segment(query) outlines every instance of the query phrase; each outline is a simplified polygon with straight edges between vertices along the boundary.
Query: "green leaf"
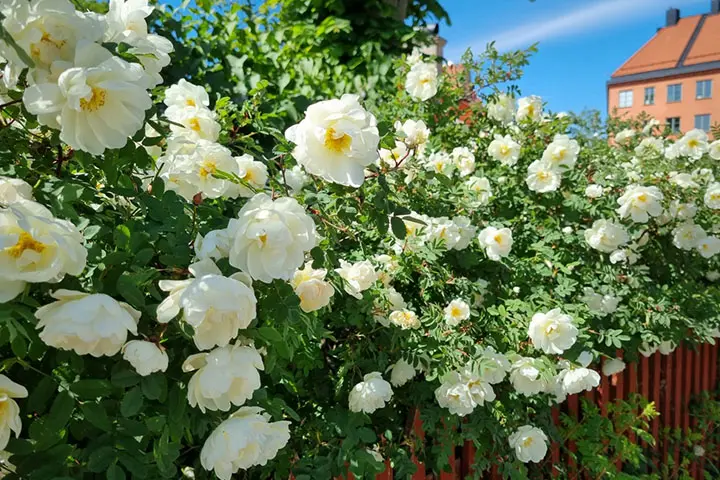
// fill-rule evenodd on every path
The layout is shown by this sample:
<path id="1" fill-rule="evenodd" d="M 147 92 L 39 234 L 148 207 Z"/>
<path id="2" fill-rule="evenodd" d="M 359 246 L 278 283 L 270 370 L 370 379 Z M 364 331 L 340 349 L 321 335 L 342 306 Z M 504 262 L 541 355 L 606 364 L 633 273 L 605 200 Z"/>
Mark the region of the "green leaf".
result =
<path id="1" fill-rule="evenodd" d="M 135 306 L 141 307 L 145 305 L 145 296 L 141 290 L 136 285 L 136 281 L 129 273 L 123 273 L 118 279 L 116 286 L 118 293 L 129 303 Z"/>
<path id="2" fill-rule="evenodd" d="M 111 464 L 116 460 L 116 450 L 110 446 L 103 446 L 94 451 L 90 456 L 88 462 L 88 469 L 92 472 L 101 472 L 106 471 Z"/>
<path id="3" fill-rule="evenodd" d="M 142 392 L 146 398 L 153 400 L 157 400 L 166 395 L 167 387 L 167 381 L 165 376 L 161 374 L 153 374 L 147 377 L 143 377 L 141 382 Z"/>
<path id="4" fill-rule="evenodd" d="M 45 425 L 49 430 L 59 431 L 65 427 L 74 409 L 75 401 L 67 392 L 63 391 L 58 394 L 54 401 L 49 414 L 45 419 Z"/>
<path id="5" fill-rule="evenodd" d="M 111 384 L 107 380 L 95 379 L 87 379 L 85 380 L 81 380 L 71 385 L 70 390 L 82 398 L 92 399 L 109 395 L 112 390 Z"/>
<path id="6" fill-rule="evenodd" d="M 404 221 L 399 217 L 393 215 L 390 220 L 392 231 L 395 236 L 402 241 L 406 237 L 407 231 Z"/>
<path id="7" fill-rule="evenodd" d="M 112 374 L 111 380 L 112 386 L 120 387 L 124 388 L 133 386 L 138 384 L 141 380 L 141 376 L 134 371 L 128 369 L 124 370 L 121 370 Z"/>
<path id="8" fill-rule="evenodd" d="M 49 377 L 43 377 L 37 385 L 31 391 L 27 403 L 27 409 L 32 412 L 36 412 L 38 414 L 43 414 L 46 410 L 49 404 L 50 397 L 57 391 L 57 384 L 53 378 Z"/>
<path id="9" fill-rule="evenodd" d="M 258 332 L 259 336 L 265 340 L 271 343 L 280 342 L 283 340 L 282 335 L 274 328 L 269 326 L 259 327 Z"/>
<path id="10" fill-rule="evenodd" d="M 86 402 L 80 406 L 80 407 L 86 420 L 98 428 L 105 431 L 112 431 L 112 423 L 109 418 L 105 409 L 100 403 Z"/>
<path id="11" fill-rule="evenodd" d="M 143 393 L 141 387 L 135 387 L 125 394 L 121 403 L 120 412 L 125 417 L 130 417 L 137 414 L 141 409 L 143 405 Z"/>
<path id="12" fill-rule="evenodd" d="M 125 480 L 126 476 L 124 470 L 120 466 L 116 465 L 111 465 L 108 469 L 106 476 L 107 480 Z"/>

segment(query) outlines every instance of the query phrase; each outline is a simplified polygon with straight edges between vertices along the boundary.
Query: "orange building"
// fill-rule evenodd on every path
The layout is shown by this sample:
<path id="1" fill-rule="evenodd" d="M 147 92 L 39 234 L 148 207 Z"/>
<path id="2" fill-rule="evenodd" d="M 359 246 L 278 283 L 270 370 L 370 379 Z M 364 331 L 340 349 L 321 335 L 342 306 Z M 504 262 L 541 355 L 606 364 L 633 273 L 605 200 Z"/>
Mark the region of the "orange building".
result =
<path id="1" fill-rule="evenodd" d="M 607 83 L 608 112 L 620 116 L 635 116 L 644 111 L 661 122 L 668 124 L 674 131 L 685 132 L 697 127 L 709 132 L 710 126 L 720 122 L 720 0 L 712 0 L 710 13 L 681 18 L 679 9 L 671 9 L 667 11 L 665 27 L 658 30 L 656 34 L 616 71 Z"/>

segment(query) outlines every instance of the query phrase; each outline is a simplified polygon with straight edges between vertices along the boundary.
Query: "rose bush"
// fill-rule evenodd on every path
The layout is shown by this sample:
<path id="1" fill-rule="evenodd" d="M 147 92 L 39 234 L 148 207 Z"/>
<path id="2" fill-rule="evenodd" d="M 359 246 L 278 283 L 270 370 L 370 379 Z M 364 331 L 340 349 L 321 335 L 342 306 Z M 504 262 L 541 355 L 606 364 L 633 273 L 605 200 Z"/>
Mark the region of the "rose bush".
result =
<path id="1" fill-rule="evenodd" d="M 2 87 L 0 94 L 0 318 L 1 324 L 0 446 L 12 456 L 0 466 L 9 478 L 81 478 L 103 473 L 109 478 L 229 478 L 241 469 L 250 478 L 330 478 L 348 472 L 367 477 L 384 470 L 387 458 L 400 476 L 414 471 L 411 455 L 444 465 L 454 442 L 474 440 L 483 458 L 504 458 L 502 473 L 513 478 L 543 475 L 548 443 L 560 434 L 550 418 L 550 407 L 570 395 L 597 387 L 600 377 L 624 369 L 618 348 L 626 360 L 685 343 L 711 342 L 720 332 L 718 278 L 720 186 L 714 177 L 720 143 L 697 130 L 675 139 L 654 124 L 612 121 L 608 137 L 583 135 L 571 116 L 548 113 L 540 97 L 523 97 L 498 82 L 516 79 L 527 53 L 465 55 L 462 67 L 440 75 L 434 59 L 416 53 L 395 60 L 392 87 L 362 92 L 368 84 L 343 84 L 344 95 L 311 104 L 294 120 L 278 114 L 265 96 L 282 78 L 258 79 L 240 105 L 186 79 L 166 86 L 160 77 L 172 59 L 171 41 L 149 31 L 147 2 L 111 0 L 106 16 L 78 10 L 65 0 L 0 0 Z M 423 446 L 405 425 L 419 407 L 428 436 L 446 440 Z"/>

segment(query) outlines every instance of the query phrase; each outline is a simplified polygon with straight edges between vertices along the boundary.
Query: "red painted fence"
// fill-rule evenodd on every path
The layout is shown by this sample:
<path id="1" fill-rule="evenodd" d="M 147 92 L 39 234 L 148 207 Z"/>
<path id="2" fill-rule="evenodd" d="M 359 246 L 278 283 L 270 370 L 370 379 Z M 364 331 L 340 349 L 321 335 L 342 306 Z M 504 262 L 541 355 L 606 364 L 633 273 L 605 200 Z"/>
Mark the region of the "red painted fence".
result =
<path id="1" fill-rule="evenodd" d="M 671 455 L 677 464 L 681 454 L 677 448 L 670 450 L 669 442 L 662 441 L 661 433 L 664 428 L 687 429 L 696 426 L 689 408 L 692 397 L 704 391 L 716 391 L 718 379 L 718 346 L 706 344 L 693 349 L 680 347 L 669 355 L 655 354 L 650 358 L 641 357 L 638 364 L 629 364 L 623 372 L 610 377 L 602 376 L 601 385 L 593 391 L 583 393 L 582 397 L 598 405 L 603 414 L 607 414 L 607 403 L 626 398 L 631 394 L 638 393 L 654 403 L 660 415 L 651 422 L 651 433 L 656 438 L 655 455 L 663 459 Z M 476 451 L 471 442 L 467 442 L 459 451 L 461 455 L 453 454 L 450 461 L 454 471 L 434 474 L 416 460 L 418 468 L 411 480 L 424 480 L 433 479 L 446 480 L 463 479 L 472 472 Z M 574 463 L 568 452 L 576 449 L 574 445 L 568 444 L 565 449 L 554 443 L 549 450 L 552 464 L 566 466 L 572 479 Z M 561 412 L 577 419 L 581 418 L 580 395 L 572 395 L 564 403 L 553 410 L 553 418 L 557 424 Z M 703 479 L 704 458 L 690 466 L 690 471 L 694 479 Z M 377 476 L 375 480 L 393 480 L 393 473 L 389 465 L 387 471 Z M 414 418 L 416 433 L 424 438 L 419 413 Z M 489 480 L 498 480 L 502 478 L 496 467 L 484 477 Z"/>

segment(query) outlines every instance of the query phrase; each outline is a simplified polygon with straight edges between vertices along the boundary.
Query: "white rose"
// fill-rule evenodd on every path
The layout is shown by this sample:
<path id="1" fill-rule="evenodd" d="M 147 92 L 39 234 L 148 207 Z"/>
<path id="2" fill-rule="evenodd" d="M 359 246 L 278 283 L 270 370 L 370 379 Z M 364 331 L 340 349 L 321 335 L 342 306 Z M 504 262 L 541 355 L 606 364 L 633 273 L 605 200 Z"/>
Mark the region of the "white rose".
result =
<path id="1" fill-rule="evenodd" d="M 174 123 L 169 125 L 173 135 L 192 141 L 205 140 L 211 142 L 216 142 L 219 137 L 221 126 L 217 121 L 217 115 L 213 112 L 205 108 L 187 108 L 173 112 L 173 118 L 168 119 Z"/>
<path id="2" fill-rule="evenodd" d="M 580 393 L 584 391 L 590 391 L 599 385 L 601 379 L 599 374 L 593 370 L 583 367 L 564 369 L 558 376 L 557 381 L 558 387 L 562 389 L 562 394 L 561 398 L 564 399 L 566 395 L 572 395 Z"/>
<path id="3" fill-rule="evenodd" d="M 74 225 L 67 221 L 54 218 L 46 208 L 39 204 L 27 200 L 20 203 L 14 203 L 8 208 L 0 208 L 0 303 L 10 301 L 23 291 L 26 283 L 59 282 L 66 274 L 77 276 L 85 269 L 87 252 L 83 244 L 83 237 Z"/>
<path id="4" fill-rule="evenodd" d="M 604 192 L 603 188 L 601 185 L 595 184 L 591 184 L 586 187 L 585 192 L 585 196 L 589 198 L 598 198 L 602 196 Z"/>
<path id="5" fill-rule="evenodd" d="M 398 166 L 401 161 L 405 160 L 408 154 L 408 148 L 405 143 L 397 140 L 395 142 L 395 148 L 391 149 L 381 148 L 379 152 L 379 160 L 377 163 L 380 167 L 380 161 L 391 168 Z"/>
<path id="6" fill-rule="evenodd" d="M 379 372 L 372 372 L 364 376 L 363 381 L 354 386 L 349 395 L 349 409 L 353 412 L 363 412 L 369 414 L 380 408 L 383 408 L 392 397 L 393 391 L 390 383 L 384 380 Z"/>
<path id="7" fill-rule="evenodd" d="M 670 183 L 674 184 L 682 188 L 698 188 L 701 186 L 696 182 L 694 181 L 692 175 L 688 173 L 671 172 L 669 179 Z"/>
<path id="8" fill-rule="evenodd" d="M 268 179 L 268 171 L 267 167 L 263 162 L 257 161 L 249 154 L 245 154 L 235 158 L 239 172 L 238 177 L 249 184 L 255 191 L 262 190 L 265 186 Z M 241 197 L 248 198 L 252 197 L 255 193 L 247 186 L 240 184 L 234 184 L 234 188 L 237 190 L 237 194 Z"/>
<path id="9" fill-rule="evenodd" d="M 532 318 L 529 328 L 529 336 L 535 348 L 542 350 L 545 354 L 561 354 L 574 345 L 578 334 L 578 329 L 573 323 L 572 316 L 562 313 L 561 309 L 553 309 L 546 313 L 536 313 Z"/>
<path id="10" fill-rule="evenodd" d="M 511 364 L 507 357 L 501 353 L 496 352 L 493 347 L 486 347 L 483 351 L 482 355 L 478 364 L 480 377 L 489 384 L 496 384 L 502 382 L 507 374 L 511 369 Z"/>
<path id="11" fill-rule="evenodd" d="M 623 299 L 620 297 L 615 297 L 611 295 L 602 295 L 595 292 L 591 287 L 585 287 L 583 291 L 584 293 L 581 299 L 587 305 L 590 310 L 603 316 L 614 313 L 617 309 L 618 304 Z"/>
<path id="12" fill-rule="evenodd" d="M 602 219 L 595 221 L 590 229 L 585 230 L 585 240 L 591 247 L 605 253 L 610 253 L 616 250 L 620 246 L 625 244 L 629 241 L 629 237 L 625 229 L 620 225 L 609 220 Z"/>
<path id="13" fill-rule="evenodd" d="M 220 229 L 208 232 L 204 237 L 199 234 L 195 237 L 194 247 L 196 255 L 199 260 L 208 259 L 218 260 L 222 258 L 227 258 L 229 254 L 231 239 L 229 238 L 227 229 Z"/>
<path id="14" fill-rule="evenodd" d="M 668 355 L 674 351 L 676 349 L 677 345 L 672 341 L 662 341 L 658 346 L 658 351 L 663 355 Z"/>
<path id="15" fill-rule="evenodd" d="M 0 205 L 8 205 L 26 200 L 33 200 L 32 186 L 22 180 L 10 177 L 0 176 Z"/>
<path id="16" fill-rule="evenodd" d="M 305 312 L 310 312 L 318 310 L 328 305 L 330 300 L 334 293 L 334 287 L 328 282 L 324 280 L 328 270 L 322 269 L 312 269 L 312 262 L 307 262 L 302 270 L 297 270 L 290 283 L 300 300 L 300 307 Z"/>
<path id="17" fill-rule="evenodd" d="M 289 421 L 268 422 L 270 418 L 260 407 L 242 407 L 216 428 L 206 440 L 200 454 L 201 463 L 204 469 L 214 472 L 217 477 L 222 480 L 230 480 L 233 474 L 240 470 L 246 470 L 257 465 L 263 466 L 277 455 L 278 451 L 286 445 L 290 438 Z"/>
<path id="18" fill-rule="evenodd" d="M 629 129 L 625 129 L 615 134 L 615 142 L 618 144 L 625 144 L 629 142 L 636 134 L 635 130 Z"/>
<path id="19" fill-rule="evenodd" d="M 171 138 L 168 143 L 168 147 L 164 155 L 159 158 L 157 163 L 163 165 L 158 176 L 164 180 L 167 189 L 174 191 L 189 202 L 193 201 L 196 194 L 201 194 L 205 198 L 236 197 L 241 193 L 241 189 L 232 181 L 219 178 L 216 173 L 223 172 L 236 175 L 240 175 L 239 165 L 229 149 L 217 143 L 201 139 L 192 141 L 181 138 Z"/>
<path id="20" fill-rule="evenodd" d="M 447 408 L 451 414 L 457 415 L 462 417 L 472 413 L 476 406 L 482 406 L 485 402 L 489 402 L 495 400 L 496 396 L 491 385 L 480 378 L 480 376 L 469 367 L 465 367 L 459 371 L 449 372 L 441 378 L 441 385 L 435 391 L 435 396 L 438 403 L 441 408 Z"/>
<path id="21" fill-rule="evenodd" d="M 0 450 L 4 449 L 7 445 L 13 431 L 18 438 L 21 433 L 22 424 L 19 407 L 14 399 L 17 398 L 26 398 L 28 395 L 26 388 L 14 382 L 4 375 L 0 374 Z"/>
<path id="22" fill-rule="evenodd" d="M 455 165 L 450 155 L 442 151 L 437 152 L 432 152 L 425 163 L 426 169 L 445 176 L 451 177 L 455 169 Z"/>
<path id="23" fill-rule="evenodd" d="M 523 463 L 533 462 L 538 464 L 546 456 L 548 439 L 545 433 L 541 430 L 530 425 L 523 425 L 508 438 L 510 446 L 515 452 L 516 458 Z"/>
<path id="24" fill-rule="evenodd" d="M 708 271 L 705 276 L 709 281 L 714 282 L 720 279 L 720 272 L 719 272 L 715 270 L 711 270 L 713 271 Z"/>
<path id="25" fill-rule="evenodd" d="M 404 310 L 407 306 L 401 294 L 395 290 L 392 286 L 386 288 L 384 296 L 374 300 L 374 319 L 383 326 L 389 326 L 390 322 L 387 316 L 387 308 L 389 305 L 391 311 Z"/>
<path id="26" fill-rule="evenodd" d="M 496 134 L 493 141 L 489 145 L 487 150 L 489 155 L 496 160 L 509 167 L 511 167 L 515 165 L 519 159 L 521 150 L 521 146 L 509 135 L 502 136 Z"/>
<path id="27" fill-rule="evenodd" d="M 709 155 L 712 159 L 716 160 L 720 160 L 720 140 L 716 140 L 710 144 L 709 147 Z"/>
<path id="28" fill-rule="evenodd" d="M 512 233 L 509 228 L 503 228 L 487 227 L 481 231 L 478 237 L 480 245 L 485 248 L 486 253 L 491 260 L 498 261 L 502 258 L 508 256 L 511 250 L 513 242 Z"/>
<path id="29" fill-rule="evenodd" d="M 412 148 L 416 149 L 427 142 L 431 133 L 429 129 L 423 121 L 406 120 L 404 123 L 398 121 L 394 125 L 399 138 L 406 144 L 408 148 Z"/>
<path id="30" fill-rule="evenodd" d="M 698 457 L 701 457 L 705 455 L 705 450 L 702 446 L 698 445 L 695 445 L 693 448 L 693 454 Z"/>
<path id="31" fill-rule="evenodd" d="M 520 122 L 526 119 L 537 122 L 541 119 L 543 111 L 542 97 L 536 96 L 530 96 L 528 97 L 520 98 L 518 102 L 518 109 L 516 113 L 516 120 Z"/>
<path id="32" fill-rule="evenodd" d="M 412 365 L 403 359 L 398 360 L 391 368 L 390 382 L 394 387 L 398 387 L 402 386 L 415 377 L 417 372 Z"/>
<path id="33" fill-rule="evenodd" d="M 253 396 L 254 391 L 261 387 L 260 371 L 264 369 L 262 358 L 260 354 L 253 346 L 233 345 L 227 345 L 205 353 L 194 354 L 186 359 L 182 367 L 184 372 L 198 371 L 191 378 L 187 388 L 188 392 L 187 396 L 190 406 L 199 408 L 203 413 L 207 410 L 217 410 L 228 411 L 232 405 L 241 406 Z"/>
<path id="34" fill-rule="evenodd" d="M 693 129 L 685 134 L 678 142 L 679 150 L 679 154 L 690 157 L 693 160 L 699 160 L 709 149 L 707 133 L 699 129 Z"/>
<path id="35" fill-rule="evenodd" d="M 559 188 L 562 178 L 561 174 L 549 163 L 543 160 L 536 160 L 529 165 L 527 171 L 526 182 L 530 190 L 540 193 L 545 193 L 555 191 Z"/>
<path id="36" fill-rule="evenodd" d="M 137 335 L 137 323 L 142 313 L 125 303 L 119 302 L 104 294 L 89 294 L 76 291 L 60 289 L 51 294 L 57 301 L 39 308 L 34 314 L 38 321 L 37 328 L 42 330 L 39 335 L 40 339 L 49 346 L 65 350 L 72 350 L 81 355 L 89 354 L 95 357 L 116 355 L 126 342 L 128 332 Z"/>
<path id="37" fill-rule="evenodd" d="M 511 367 L 510 380 L 515 390 L 521 395 L 530 396 L 546 391 L 548 387 L 548 379 L 542 373 L 543 364 L 538 359 L 527 357 L 521 357 L 514 361 Z"/>
<path id="38" fill-rule="evenodd" d="M 646 342 L 643 342 L 639 349 L 638 349 L 641 354 L 645 357 L 650 357 L 655 354 L 658 350 L 658 345 L 650 345 Z"/>
<path id="39" fill-rule="evenodd" d="M 444 318 L 447 325 L 451 327 L 459 325 L 462 321 L 467 320 L 470 316 L 470 307 L 466 302 L 461 299 L 453 299 L 444 310 Z"/>
<path id="40" fill-rule="evenodd" d="M 556 134 L 552 142 L 546 148 L 541 159 L 556 170 L 562 171 L 573 168 L 577 160 L 580 150 L 578 142 L 566 135 Z"/>
<path id="41" fill-rule="evenodd" d="M 126 343 L 122 349 L 124 359 L 130 363 L 140 376 L 147 376 L 154 372 L 165 372 L 168 367 L 168 356 L 166 352 L 154 343 L 146 341 L 133 340 Z"/>
<path id="42" fill-rule="evenodd" d="M 290 169 L 286 170 L 284 174 L 284 181 L 287 186 L 292 194 L 298 194 L 310 180 L 309 176 L 306 174 L 300 165 L 295 165 Z"/>
<path id="43" fill-rule="evenodd" d="M 714 256 L 720 252 L 720 239 L 715 236 L 707 236 L 698 242 L 698 244 L 696 247 L 701 256 L 705 258 L 710 258 Z"/>
<path id="44" fill-rule="evenodd" d="M 720 182 L 716 182 L 709 184 L 704 197 L 704 202 L 707 207 L 714 210 L 720 209 Z"/>
<path id="45" fill-rule="evenodd" d="M 655 186 L 647 187 L 636 185 L 631 185 L 627 187 L 625 193 L 616 201 L 620 206 L 617 211 L 621 218 L 631 217 L 634 222 L 639 223 L 647 223 L 649 216 L 656 217 L 660 216 L 663 212 L 662 202 L 663 198 L 663 193 Z"/>
<path id="46" fill-rule="evenodd" d="M 673 244 L 678 248 L 686 250 L 691 250 L 695 248 L 699 245 L 699 242 L 707 237 L 705 230 L 701 227 L 691 222 L 687 222 L 676 227 L 673 231 Z"/>
<path id="47" fill-rule="evenodd" d="M 413 99 L 425 101 L 433 97 L 437 93 L 438 87 L 438 67 L 432 63 L 419 62 L 412 66 L 406 77 L 405 87 L 407 91 Z"/>
<path id="48" fill-rule="evenodd" d="M 463 216 L 457 216 L 452 218 L 452 222 L 456 231 L 458 232 L 458 238 L 452 248 L 456 250 L 462 250 L 468 247 L 475 237 L 477 233 L 477 227 L 473 226 L 470 218 Z"/>
<path id="49" fill-rule="evenodd" d="M 688 220 L 694 218 L 697 212 L 698 208 L 694 203 L 681 203 L 677 200 L 673 200 L 670 205 L 669 211 L 669 215 L 673 218 L 677 218 L 683 220 Z"/>
<path id="50" fill-rule="evenodd" d="M 341 267 L 335 270 L 341 277 L 344 280 L 343 285 L 345 291 L 356 298 L 362 299 L 362 292 L 370 288 L 377 281 L 378 277 L 374 267 L 368 260 L 356 262 L 352 264 L 344 260 L 340 260 Z"/>
<path id="51" fill-rule="evenodd" d="M 464 177 L 472 174 L 475 169 L 475 157 L 467 147 L 457 147 L 452 150 L 451 156 L 460 175 Z"/>
<path id="52" fill-rule="evenodd" d="M 400 327 L 402 330 L 409 329 L 415 329 L 420 328 L 421 324 L 417 316 L 413 311 L 406 309 L 396 310 L 389 315 L 388 320 L 393 324 Z"/>
<path id="53" fill-rule="evenodd" d="M 300 123 L 290 127 L 285 133 L 286 138 L 296 145 L 292 153 L 297 162 L 309 173 L 321 177 L 327 181 L 357 188 L 364 182 L 364 169 L 375 162 L 378 157 L 379 134 L 375 117 L 360 105 L 358 96 L 346 94 L 339 99 L 334 99 L 318 102 L 308 107 L 304 118 Z"/>
<path id="54" fill-rule="evenodd" d="M 497 121 L 504 124 L 508 124 L 512 122 L 515 114 L 515 99 L 511 96 L 501 93 L 488 104 L 488 116 Z"/>
<path id="55" fill-rule="evenodd" d="M 39 122 L 52 128 L 60 128 L 60 139 L 76 150 L 82 150 L 98 156 L 108 149 L 122 148 L 133 135 L 144 126 L 145 112 L 153 105 L 150 96 L 146 89 L 149 79 L 140 65 L 126 62 L 99 45 L 91 42 L 84 42 L 77 47 L 73 67 L 65 70 L 54 83 L 38 83 L 27 88 L 23 96 L 23 102 L 28 111 L 37 116 Z"/>
<path id="56" fill-rule="evenodd" d="M 433 218 L 430 227 L 427 232 L 427 240 L 432 242 L 441 241 L 444 247 L 449 250 L 454 248 L 460 239 L 460 230 L 456 224 L 453 221 L 446 217 L 441 217 L 439 218 Z"/>
<path id="57" fill-rule="evenodd" d="M 492 196 L 492 191 L 491 186 L 489 180 L 485 177 L 471 177 L 466 181 L 466 185 L 469 190 L 477 194 L 478 203 L 481 205 L 485 205 L 489 203 L 489 201 Z"/>
<path id="58" fill-rule="evenodd" d="M 188 109 L 208 108 L 210 104 L 209 96 L 207 92 L 203 87 L 192 84 L 184 79 L 180 79 L 178 83 L 173 85 L 166 89 L 163 103 L 168 107 L 165 112 L 165 116 L 174 122 L 177 117 L 179 112 Z"/>
<path id="59" fill-rule="evenodd" d="M 237 219 L 230 220 L 228 227 L 228 234 L 232 239 L 229 260 L 231 265 L 251 275 L 253 279 L 268 283 L 275 279 L 289 280 L 294 274 L 295 270 L 303 264 L 305 253 L 312 249 L 316 243 L 315 225 L 311 217 L 306 214 L 303 208 L 295 199 L 283 197 L 273 201 L 267 194 L 261 193 L 256 195 L 246 203 L 240 211 Z"/>
<path id="60" fill-rule="evenodd" d="M 602 368 L 602 371 L 605 376 L 611 376 L 621 372 L 625 369 L 626 365 L 625 362 L 618 358 L 615 358 L 604 361 Z"/>
<path id="61" fill-rule="evenodd" d="M 661 138 L 650 137 L 648 138 L 644 138 L 640 143 L 635 149 L 635 153 L 639 156 L 650 155 L 656 156 L 658 155 L 662 155 L 664 151 L 664 144 Z"/>

